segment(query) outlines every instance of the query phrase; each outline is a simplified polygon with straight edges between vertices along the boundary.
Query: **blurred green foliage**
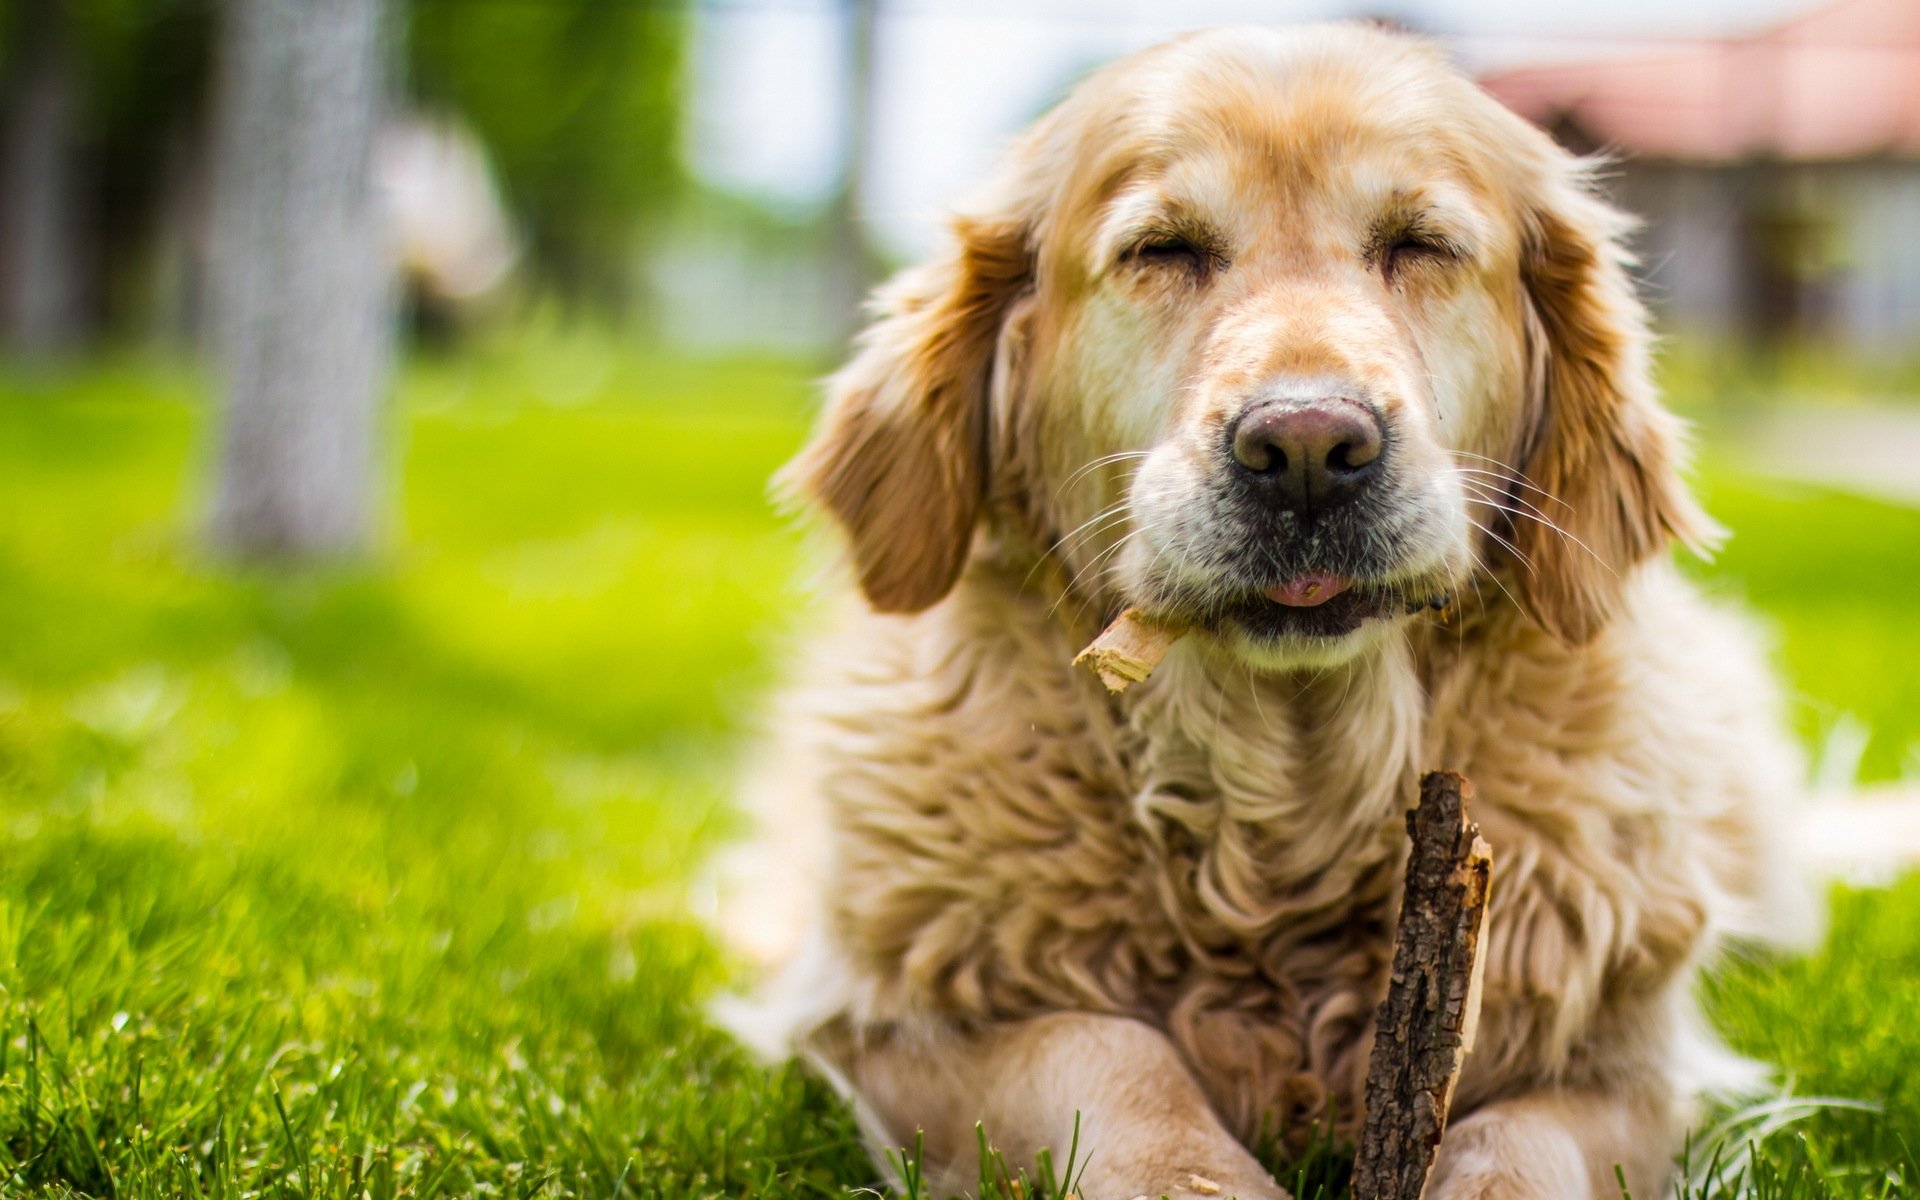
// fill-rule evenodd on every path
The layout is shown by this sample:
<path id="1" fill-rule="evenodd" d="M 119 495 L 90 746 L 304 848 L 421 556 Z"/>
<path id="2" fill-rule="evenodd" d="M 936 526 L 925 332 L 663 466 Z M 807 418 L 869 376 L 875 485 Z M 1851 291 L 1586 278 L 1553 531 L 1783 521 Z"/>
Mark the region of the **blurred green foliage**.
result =
<path id="1" fill-rule="evenodd" d="M 489 153 L 514 219 L 528 242 L 527 281 L 576 305 L 616 311 L 632 302 L 641 233 L 682 193 L 680 119 L 688 19 L 681 0 L 393 0 L 400 94 L 431 113 L 455 115 L 471 125 Z M 217 101 L 221 0 L 0 0 L 0 100 L 31 54 L 63 52 L 79 107 L 73 144 L 89 308 L 99 329 L 136 327 L 169 281 L 154 282 L 154 261 L 185 246 L 198 222 L 191 209 L 206 189 L 192 180 L 211 163 L 211 109 Z"/>
<path id="2" fill-rule="evenodd" d="M 731 973 L 702 927 L 701 862 L 738 824 L 727 793 L 805 596 L 808 555 L 764 501 L 764 480 L 803 435 L 805 373 L 788 365 L 637 360 L 578 334 L 410 368 L 396 417 L 396 514 L 379 569 L 291 576 L 231 574 L 200 558 L 191 536 L 207 432 L 196 378 L 132 362 L 50 384 L 0 383 L 0 1194 L 60 1196 L 837 1196 L 875 1179 L 845 1109 L 796 1069 L 755 1066 L 700 1015 Z M 1920 880 L 1843 896 L 1830 948 L 1807 960 L 1738 959 L 1709 988 L 1715 1020 L 1742 1049 L 1784 1063 L 1800 1095 L 1854 1097 L 1882 1112 L 1815 1106 L 1762 1142 L 1745 1196 L 1795 1198 L 1903 1195 L 1919 1133 Z M 1864 769 L 1876 778 L 1909 771 L 1920 728 L 1920 639 L 1904 592 L 1920 554 L 1920 514 L 1825 492 L 1779 489 L 1710 462 L 1707 497 L 1738 535 L 1704 579 L 1725 597 L 1750 601 L 1776 630 L 1800 728 L 1819 745 L 1848 713 L 1874 730 Z"/>
<path id="3" fill-rule="evenodd" d="M 617 307 L 625 303 L 637 233 L 677 195 L 681 177 L 678 117 L 687 19 L 677 3 L 635 0 L 410 0 L 409 51 L 412 93 L 421 103 L 463 115 L 488 147 L 505 187 L 509 205 L 530 237 L 535 263 L 567 299 Z"/>

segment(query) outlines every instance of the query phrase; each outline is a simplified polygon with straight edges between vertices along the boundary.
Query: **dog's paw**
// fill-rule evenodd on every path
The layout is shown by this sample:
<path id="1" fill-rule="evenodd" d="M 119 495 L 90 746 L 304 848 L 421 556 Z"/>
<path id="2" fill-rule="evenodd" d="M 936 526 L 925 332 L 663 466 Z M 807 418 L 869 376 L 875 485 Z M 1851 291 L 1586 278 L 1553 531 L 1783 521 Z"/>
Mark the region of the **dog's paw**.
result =
<path id="1" fill-rule="evenodd" d="M 1177 1174 L 1171 1181 L 1150 1189 L 1138 1187 L 1114 1187 L 1105 1181 L 1095 1186 L 1084 1186 L 1075 1194 L 1089 1200 L 1157 1200 L 1292 1200 L 1290 1193 L 1263 1173 L 1258 1177 L 1223 1171 L 1206 1174 L 1188 1171 Z"/>
<path id="2" fill-rule="evenodd" d="M 1292 1200 L 1291 1194 L 1277 1185 L 1255 1184 L 1249 1187 L 1229 1189 L 1204 1176 L 1197 1175 L 1171 1190 L 1163 1190 L 1156 1194 L 1140 1193 L 1131 1200 Z"/>
<path id="3" fill-rule="evenodd" d="M 1429 1200 L 1591 1200 L 1594 1192 L 1578 1141 L 1564 1128 L 1550 1121 L 1489 1113 L 1467 1119 L 1445 1133 L 1426 1195 Z"/>

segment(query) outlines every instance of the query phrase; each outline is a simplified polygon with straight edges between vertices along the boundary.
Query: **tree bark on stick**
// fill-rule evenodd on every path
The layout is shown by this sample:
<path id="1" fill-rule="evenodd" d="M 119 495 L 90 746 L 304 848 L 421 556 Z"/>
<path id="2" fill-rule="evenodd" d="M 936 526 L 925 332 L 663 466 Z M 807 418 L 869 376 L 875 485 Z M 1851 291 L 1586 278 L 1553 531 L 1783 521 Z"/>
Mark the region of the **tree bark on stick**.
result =
<path id="1" fill-rule="evenodd" d="M 1418 806 L 1406 816 L 1411 842 L 1389 990 L 1379 1008 L 1365 1096 L 1365 1119 L 1357 1152 L 1353 1192 L 1355 1200 L 1420 1200 L 1446 1123 L 1454 1085 L 1473 1038 L 1482 969 L 1480 939 L 1491 879 L 1491 851 L 1465 812 L 1472 788 L 1459 773 L 1437 770 L 1422 777 Z"/>
<path id="2" fill-rule="evenodd" d="M 376 440 L 393 336 L 391 270 L 371 167 L 376 129 L 386 107 L 393 26 L 388 0 L 226 0 L 215 165 L 212 291 L 216 345 L 226 391 L 212 532 L 223 548 L 245 558 L 304 558 L 348 554 L 362 549 L 370 522 Z"/>
<path id="3" fill-rule="evenodd" d="M 1095 673 L 1111 694 L 1119 695 L 1131 685 L 1146 679 L 1185 631 L 1153 621 L 1135 608 L 1128 608 L 1072 660 L 1075 666 L 1083 666 Z"/>

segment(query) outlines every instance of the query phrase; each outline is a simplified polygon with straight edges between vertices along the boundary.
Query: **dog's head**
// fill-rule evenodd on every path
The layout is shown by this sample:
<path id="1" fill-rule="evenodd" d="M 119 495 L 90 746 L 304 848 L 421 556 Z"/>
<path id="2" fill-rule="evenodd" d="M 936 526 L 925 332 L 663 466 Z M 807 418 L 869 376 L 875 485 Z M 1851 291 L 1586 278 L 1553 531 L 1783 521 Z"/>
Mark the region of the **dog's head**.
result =
<path id="1" fill-rule="evenodd" d="M 1624 219 L 1592 194 L 1582 164 L 1476 88 L 1421 42 L 1357 25 L 1286 30 L 1222 30 L 1173 41 L 1098 72 L 1023 137 L 955 223 L 946 249 L 885 287 L 857 357 L 836 377 L 821 427 L 788 476 L 846 526 L 861 585 L 875 609 L 911 613 L 940 601 L 960 576 L 981 521 L 1057 561 L 1075 592 L 1110 612 L 1127 603 L 1211 632 L 1254 662 L 1275 667 L 1339 661 L 1432 601 L 1492 574 L 1533 619 L 1563 640 L 1589 639 L 1609 618 L 1625 575 L 1677 537 L 1696 544 L 1711 532 L 1680 481 L 1677 429 L 1649 386 L 1645 320 L 1625 270 Z"/>

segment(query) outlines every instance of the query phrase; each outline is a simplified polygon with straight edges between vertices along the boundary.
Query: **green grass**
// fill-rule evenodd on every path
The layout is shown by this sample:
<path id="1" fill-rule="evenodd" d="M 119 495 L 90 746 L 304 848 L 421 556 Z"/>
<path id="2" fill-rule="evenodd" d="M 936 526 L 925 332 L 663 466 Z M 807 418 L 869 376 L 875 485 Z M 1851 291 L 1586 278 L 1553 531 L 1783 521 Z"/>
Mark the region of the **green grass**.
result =
<path id="1" fill-rule="evenodd" d="M 799 440 L 808 399 L 803 373 L 777 364 L 708 366 L 618 359 L 585 346 L 414 367 L 395 429 L 403 483 L 378 568 L 280 578 L 231 572 L 201 558 L 191 537 L 207 446 L 191 376 L 135 363 L 0 392 L 0 1194 L 124 1196 L 839 1196 L 876 1181 L 844 1110 L 800 1070 L 760 1068 L 701 1020 L 701 1005 L 730 979 L 688 887 L 702 858 L 736 827 L 727 790 L 807 569 L 798 539 L 768 512 L 763 480 Z M 1919 882 L 1889 892 L 1842 895 L 1831 949 L 1808 961 L 1736 963 L 1709 988 L 1715 1018 L 1742 1048 L 1787 1064 L 1797 1093 L 1866 1099 L 1881 1111 L 1822 1110 L 1765 1141 L 1755 1196 L 1882 1196 L 1888 1170 L 1917 1175 L 1908 1144 L 1920 1144 Z M 1801 731 L 1818 745 L 1851 720 L 1872 730 L 1861 768 L 1875 778 L 1911 771 L 1920 725 L 1920 635 L 1905 594 L 1920 563 L 1920 515 L 1823 494 L 1779 492 L 1719 469 L 1710 503 L 1741 535 L 1706 576 L 1774 621 Z M 1307 1181 L 1342 1177 L 1337 1153 L 1308 1166 Z"/>
<path id="2" fill-rule="evenodd" d="M 1736 416 L 1757 406 L 1811 403 L 1847 407 L 1870 405 L 1910 406 L 1920 394 L 1920 355 L 1904 345 L 1869 356 L 1830 341 L 1774 337 L 1754 345 L 1742 339 L 1692 330 L 1662 342 L 1659 348 L 1660 371 L 1669 397 L 1691 413 Z"/>

